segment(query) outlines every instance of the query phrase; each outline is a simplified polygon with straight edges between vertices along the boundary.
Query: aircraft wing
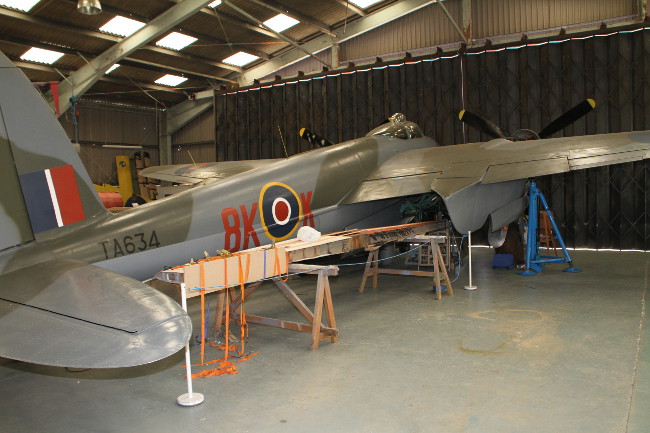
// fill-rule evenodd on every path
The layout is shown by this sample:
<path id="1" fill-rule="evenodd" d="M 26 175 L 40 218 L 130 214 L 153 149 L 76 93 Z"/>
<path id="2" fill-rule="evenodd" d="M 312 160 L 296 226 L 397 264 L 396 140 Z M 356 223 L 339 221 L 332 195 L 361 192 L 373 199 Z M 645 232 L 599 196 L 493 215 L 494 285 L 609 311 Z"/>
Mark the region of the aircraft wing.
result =
<path id="1" fill-rule="evenodd" d="M 497 139 L 487 142 L 409 150 L 391 157 L 381 165 L 341 202 L 346 204 L 427 193 L 433 191 L 442 197 L 455 227 L 460 232 L 474 231 L 481 227 L 488 216 L 492 217 L 492 229 L 500 228 L 525 209 L 525 182 L 528 178 L 644 159 L 650 157 L 650 131 L 645 131 L 521 141 L 515 142 L 504 139 Z"/>
<path id="2" fill-rule="evenodd" d="M 206 181 L 223 179 L 233 175 L 241 173 L 257 168 L 264 167 L 279 160 L 277 159 L 267 159 L 263 160 L 254 160 L 232 161 L 193 164 L 175 165 L 166 165 L 150 167 L 142 170 L 139 174 L 144 177 L 185 184 L 196 184 Z"/>
<path id="3" fill-rule="evenodd" d="M 186 345 L 192 330 L 190 318 L 175 301 L 154 289 L 136 280 L 90 264 L 72 260 L 53 260 L 13 271 L 0 276 L 0 349 L 0 356 L 28 362 L 57 366 L 84 368 L 109 368 L 133 366 L 153 362 L 173 354 Z"/>
<path id="4" fill-rule="evenodd" d="M 344 203 L 352 203 L 425 193 L 434 190 L 445 198 L 473 184 L 491 184 L 588 168 L 645 159 L 650 156 L 650 131 L 644 131 L 512 142 L 504 139 L 498 139 L 487 142 L 473 143 L 406 151 L 398 154 L 384 162 L 376 171 L 366 178 L 358 188 L 345 198 Z"/>

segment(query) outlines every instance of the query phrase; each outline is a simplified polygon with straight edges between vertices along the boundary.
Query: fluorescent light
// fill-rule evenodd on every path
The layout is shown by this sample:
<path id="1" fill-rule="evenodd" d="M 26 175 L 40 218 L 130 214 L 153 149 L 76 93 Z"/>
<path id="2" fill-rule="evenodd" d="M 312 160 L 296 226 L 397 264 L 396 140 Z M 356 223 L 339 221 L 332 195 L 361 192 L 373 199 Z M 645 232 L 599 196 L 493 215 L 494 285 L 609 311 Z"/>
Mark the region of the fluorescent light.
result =
<path id="1" fill-rule="evenodd" d="M 243 66 L 259 58 L 259 57 L 241 51 L 223 60 L 224 63 L 230 64 L 236 66 Z"/>
<path id="2" fill-rule="evenodd" d="M 212 2 L 208 5 L 208 7 L 213 8 L 215 8 L 221 4 L 223 2 L 220 0 L 216 0 Z"/>
<path id="3" fill-rule="evenodd" d="M 155 83 L 172 87 L 172 86 L 176 86 L 181 83 L 187 80 L 187 78 L 179 76 L 167 74 L 155 81 Z"/>
<path id="4" fill-rule="evenodd" d="M 105 24 L 99 30 L 104 32 L 126 37 L 131 35 L 146 24 L 135 20 L 124 17 L 118 15 L 116 16 Z"/>
<path id="5" fill-rule="evenodd" d="M 64 53 L 32 47 L 20 57 L 23 61 L 24 60 L 41 63 L 50 64 L 55 62 L 64 55 Z"/>
<path id="6" fill-rule="evenodd" d="M 175 50 L 180 50 L 196 41 L 198 39 L 193 37 L 189 36 L 176 32 L 172 32 L 166 36 L 155 43 L 158 46 L 169 48 Z"/>
<path id="7" fill-rule="evenodd" d="M 361 8 L 364 9 L 374 4 L 378 3 L 383 0 L 350 0 L 350 3 L 352 3 Z"/>
<path id="8" fill-rule="evenodd" d="M 275 16 L 265 21 L 264 20 L 264 25 L 279 33 L 299 23 L 299 21 L 292 18 L 283 14 L 279 14 Z"/>
<path id="9" fill-rule="evenodd" d="M 15 9 L 21 10 L 27 12 L 31 10 L 40 0 L 0 0 L 0 5 Z"/>
<path id="10" fill-rule="evenodd" d="M 118 64 L 113 64 L 105 73 L 105 74 L 109 74 L 110 73 L 119 67 L 121 66 Z"/>

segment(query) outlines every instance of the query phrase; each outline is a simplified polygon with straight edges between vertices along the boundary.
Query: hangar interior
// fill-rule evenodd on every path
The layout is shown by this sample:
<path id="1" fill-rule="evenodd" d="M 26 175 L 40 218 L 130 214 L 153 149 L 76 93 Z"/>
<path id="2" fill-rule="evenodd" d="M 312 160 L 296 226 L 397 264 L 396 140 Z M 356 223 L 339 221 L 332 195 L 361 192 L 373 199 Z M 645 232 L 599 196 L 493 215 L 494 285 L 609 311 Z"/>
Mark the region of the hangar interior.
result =
<path id="1" fill-rule="evenodd" d="M 443 147 L 489 141 L 494 137 L 459 120 L 459 110 L 475 112 L 509 132 L 527 128 L 536 133 L 588 97 L 596 100 L 596 108 L 555 134 L 554 138 L 650 130 L 650 32 L 646 0 L 463 0 L 305 1 L 293 0 L 17 1 L 0 0 L 0 51 L 34 83 L 78 152 L 93 184 L 117 184 L 116 156 L 126 156 L 132 167 L 273 159 L 300 155 L 315 148 L 297 132 L 304 127 L 336 144 L 363 136 L 399 112 Z M 343 257 L 339 276 L 330 278 L 340 336 L 338 343 L 322 342 L 318 350 L 309 351 L 308 335 L 251 324 L 247 346 L 258 354 L 238 366 L 239 374 L 195 379 L 194 387 L 206 401 L 188 409 L 175 403 L 185 386 L 183 351 L 154 363 L 131 368 L 79 370 L 37 365 L 0 357 L 1 411 L 7 431 L 196 431 L 314 432 L 522 432 L 642 432 L 649 431 L 650 351 L 645 332 L 648 269 L 650 162 L 640 158 L 628 162 L 535 177 L 553 212 L 561 235 L 581 273 L 571 274 L 555 263 L 531 278 L 493 267 L 493 248 L 472 248 L 475 290 L 462 290 L 471 284 L 466 261 L 453 272 L 454 296 L 434 297 L 430 278 L 380 276 L 378 287 L 358 293 L 365 257 Z M 292 320 L 299 316 L 269 284 L 247 301 L 246 310 Z M 291 277 L 289 283 L 308 306 L 314 303 L 315 276 Z M 139 22 L 130 35 L 101 28 L 117 16 Z M 59 54 L 51 64 L 24 56 L 31 47 Z M 199 300 L 188 300 L 195 335 L 203 325 Z M 193 41 L 181 48 L 160 41 L 173 31 Z M 134 186 L 149 200 L 155 198 L 149 183 L 133 176 Z M 180 302 L 177 287 L 154 281 L 153 286 Z M 281 31 L 269 20 L 280 14 L 291 19 Z M 200 353 L 199 336 L 190 339 L 194 364 Z M 157 82 L 164 74 L 178 77 L 179 84 Z M 209 294 L 207 302 L 215 315 L 217 298 Z M 219 352 L 208 346 L 208 357 L 219 358 Z M 91 15 L 78 11 L 80 6 L 96 10 Z M 477 232 L 477 244 L 488 244 Z"/>

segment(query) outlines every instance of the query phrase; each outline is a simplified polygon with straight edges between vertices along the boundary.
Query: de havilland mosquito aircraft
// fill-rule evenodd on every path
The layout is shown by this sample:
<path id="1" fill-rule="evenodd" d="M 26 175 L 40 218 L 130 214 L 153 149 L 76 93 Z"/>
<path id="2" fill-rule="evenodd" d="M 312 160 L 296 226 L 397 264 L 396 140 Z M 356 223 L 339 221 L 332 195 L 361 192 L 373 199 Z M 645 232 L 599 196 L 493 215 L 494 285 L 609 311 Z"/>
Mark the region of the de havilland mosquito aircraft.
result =
<path id="1" fill-rule="evenodd" d="M 531 177 L 646 158 L 650 149 L 650 131 L 579 137 L 514 141 L 499 130 L 496 134 L 505 137 L 486 142 L 443 147 L 421 133 L 420 127 L 398 115 L 361 138 L 305 152 L 285 159 L 197 164 L 178 170 L 169 167 L 156 169 L 176 182 L 180 177 L 212 180 L 202 186 L 113 215 L 103 208 L 88 176 L 64 132 L 37 91 L 7 58 L 0 54 L 0 148 L 2 153 L 0 177 L 3 187 L 0 240 L 0 356 L 42 364 L 84 367 L 117 367 L 150 362 L 175 352 L 187 342 L 191 330 L 189 320 L 174 302 L 140 282 L 168 265 L 178 265 L 220 249 L 235 251 L 291 238 L 300 226 L 310 225 L 323 233 L 400 221 L 399 206 L 405 198 L 432 193 L 440 197 L 455 228 L 464 233 L 481 228 L 487 221 L 494 232 L 516 219 L 524 211 L 527 179 Z"/>

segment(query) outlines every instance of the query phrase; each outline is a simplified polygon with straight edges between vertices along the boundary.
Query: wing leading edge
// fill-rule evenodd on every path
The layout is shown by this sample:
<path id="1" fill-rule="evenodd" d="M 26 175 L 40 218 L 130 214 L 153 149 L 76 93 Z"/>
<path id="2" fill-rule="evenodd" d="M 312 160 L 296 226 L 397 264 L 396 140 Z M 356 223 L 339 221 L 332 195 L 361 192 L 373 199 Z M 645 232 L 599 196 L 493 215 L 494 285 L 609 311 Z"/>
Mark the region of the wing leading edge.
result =
<path id="1" fill-rule="evenodd" d="M 196 184 L 203 182 L 220 180 L 241 173 L 258 168 L 263 167 L 278 161 L 277 159 L 260 160 L 228 161 L 220 162 L 177 165 L 167 165 L 150 167 L 142 170 L 140 176 L 171 182 L 187 184 Z"/>
<path id="2" fill-rule="evenodd" d="M 175 301 L 154 289 L 134 279 L 86 263 L 70 260 L 54 260 L 14 271 L 0 276 L 0 339 L 0 356 L 27 362 L 56 366 L 83 368 L 112 368 L 133 366 L 154 362 L 177 352 L 187 343 L 192 330 L 190 318 Z"/>

